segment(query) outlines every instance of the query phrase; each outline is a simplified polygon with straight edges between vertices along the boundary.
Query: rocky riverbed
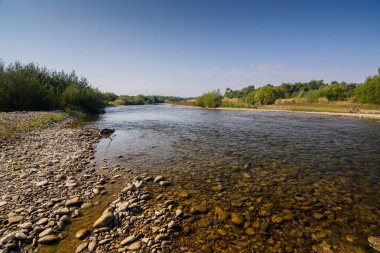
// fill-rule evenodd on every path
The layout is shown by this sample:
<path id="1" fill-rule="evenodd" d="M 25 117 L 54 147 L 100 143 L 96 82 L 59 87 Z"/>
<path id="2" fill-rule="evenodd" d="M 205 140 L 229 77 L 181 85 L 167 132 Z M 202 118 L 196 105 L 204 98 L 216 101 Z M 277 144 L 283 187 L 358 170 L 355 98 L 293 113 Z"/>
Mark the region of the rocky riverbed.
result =
<path id="1" fill-rule="evenodd" d="M 56 244 L 65 237 L 64 233 L 65 227 L 83 215 L 84 211 L 99 203 L 92 201 L 97 195 L 106 195 L 107 186 L 113 184 L 125 185 L 125 178 L 135 178 L 120 193 L 118 198 L 112 202 L 92 227 L 83 228 L 77 232 L 76 237 L 83 241 L 75 251 L 79 252 L 122 252 L 130 250 L 157 252 L 170 249 L 170 237 L 179 226 L 178 217 L 182 214 L 175 210 L 176 202 L 172 200 L 165 200 L 162 195 L 155 196 L 153 192 L 144 191 L 145 184 L 154 184 L 152 176 L 132 176 L 131 171 L 123 168 L 118 164 L 97 166 L 93 156 L 100 137 L 99 130 L 82 127 L 70 128 L 73 118 L 67 118 L 59 122 L 52 122 L 46 125 L 21 134 L 9 140 L 1 140 L 0 147 L 0 252 L 26 252 L 39 251 L 42 246 Z M 9 126 L 55 114 L 32 112 L 34 113 L 1 113 L 0 120 Z M 164 187 L 172 184 L 158 176 L 155 180 L 157 186 Z"/>

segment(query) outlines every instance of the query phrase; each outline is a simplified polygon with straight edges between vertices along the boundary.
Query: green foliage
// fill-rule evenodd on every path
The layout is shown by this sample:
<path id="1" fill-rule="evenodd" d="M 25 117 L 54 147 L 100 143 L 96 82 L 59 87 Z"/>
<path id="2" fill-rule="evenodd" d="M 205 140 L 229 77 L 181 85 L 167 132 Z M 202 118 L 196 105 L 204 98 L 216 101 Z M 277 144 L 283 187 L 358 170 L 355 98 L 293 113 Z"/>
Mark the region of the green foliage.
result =
<path id="1" fill-rule="evenodd" d="M 249 103 L 253 104 L 257 103 L 263 105 L 274 104 L 275 100 L 282 97 L 283 92 L 279 87 L 275 87 L 271 85 L 267 85 L 262 87 L 252 92 L 246 96 L 245 101 Z"/>
<path id="2" fill-rule="evenodd" d="M 367 78 L 367 79 L 364 84 L 358 85 L 355 90 L 355 96 L 358 100 L 358 101 L 362 103 L 373 104 L 380 104 L 380 72 L 379 75 L 376 75 L 372 77 Z"/>
<path id="3" fill-rule="evenodd" d="M 222 107 L 231 108 L 253 108 L 253 107 L 250 103 L 243 101 L 240 99 L 234 98 L 230 99 L 228 98 L 224 98 L 222 101 Z"/>
<path id="4" fill-rule="evenodd" d="M 98 90 L 91 87 L 85 78 L 80 78 L 73 72 L 69 73 L 53 71 L 42 68 L 32 63 L 26 65 L 16 62 L 7 66 L 0 61 L 0 111 L 29 110 L 42 110 L 65 109 L 77 109 L 92 113 L 98 113 L 105 105 L 105 101 L 112 100 L 115 96 L 109 93 L 103 94 Z"/>
<path id="5" fill-rule="evenodd" d="M 328 100 L 333 101 L 344 100 L 348 98 L 353 96 L 354 92 L 354 86 L 347 85 L 345 82 L 341 83 L 334 82 L 329 85 L 322 86 L 319 90 L 319 93 L 320 97 L 326 97 Z"/>
<path id="6" fill-rule="evenodd" d="M 229 88 L 226 88 L 225 95 L 223 95 L 227 98 L 231 98 L 229 99 L 235 98 L 242 99 L 247 96 L 247 95 L 255 90 L 255 89 L 254 85 L 250 85 L 240 90 L 233 90 Z"/>
<path id="7" fill-rule="evenodd" d="M 213 108 L 220 107 L 222 104 L 222 96 L 219 90 L 213 90 L 215 91 L 208 92 L 203 94 L 203 95 L 196 99 L 196 105 L 199 106 L 207 108 Z"/>
<path id="8" fill-rule="evenodd" d="M 150 104 L 154 104 L 170 102 L 176 102 L 183 101 L 183 98 L 178 97 L 166 96 L 159 96 L 155 95 L 151 96 L 140 95 L 134 96 L 123 95 L 118 97 L 116 97 L 118 98 L 109 104 L 116 106 L 121 105 L 137 105 Z"/>

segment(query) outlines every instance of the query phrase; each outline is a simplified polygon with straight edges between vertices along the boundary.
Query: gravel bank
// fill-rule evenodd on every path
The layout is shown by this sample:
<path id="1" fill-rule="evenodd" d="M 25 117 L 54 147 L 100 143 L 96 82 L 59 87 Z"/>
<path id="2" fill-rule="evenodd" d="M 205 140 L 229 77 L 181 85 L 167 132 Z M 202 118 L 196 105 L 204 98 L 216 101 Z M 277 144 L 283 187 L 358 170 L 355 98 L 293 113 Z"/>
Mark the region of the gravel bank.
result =
<path id="1" fill-rule="evenodd" d="M 45 245 L 53 245 L 64 239 L 71 244 L 79 245 L 75 252 L 126 252 L 131 250 L 142 252 L 167 252 L 172 250 L 170 239 L 180 228 L 180 218 L 183 212 L 176 208 L 177 204 L 174 200 L 167 199 L 162 195 L 154 192 L 154 188 L 170 189 L 171 183 L 161 176 L 154 178 L 148 175 L 134 176 L 132 171 L 123 167 L 118 162 L 121 154 L 110 161 L 103 159 L 101 165 L 97 165 L 94 158 L 96 146 L 100 138 L 99 130 L 83 127 L 69 128 L 74 119 L 67 118 L 59 122 L 51 122 L 27 132 L 21 132 L 17 137 L 0 141 L 0 252 L 31 252 Z M 99 206 L 99 196 L 110 203 L 103 213 L 96 213 L 98 220 L 91 226 L 82 225 L 80 230 L 68 236 L 75 239 L 69 239 L 64 228 L 80 217 L 86 219 L 86 210 Z M 46 117 L 54 116 L 55 112 L 13 112 L 11 113 L 0 113 L 0 124 L 9 126 Z M 111 185 L 118 185 L 118 198 L 111 200 L 106 190 Z"/>
<path id="2" fill-rule="evenodd" d="M 80 208 L 83 202 L 95 196 L 94 190 L 98 185 L 100 176 L 91 173 L 95 164 L 91 161 L 94 157 L 94 150 L 99 138 L 98 130 L 83 128 L 68 128 L 73 119 L 68 118 L 58 123 L 53 122 L 44 126 L 22 134 L 11 140 L 1 140 L 0 145 L 0 247 L 5 253 L 11 249 L 20 251 L 28 245 L 49 244 L 59 241 L 61 232 L 71 219 L 81 215 Z M 16 112 L 12 113 L 1 113 L 0 118 L 3 123 L 11 124 L 27 120 L 31 120 L 54 113 L 38 112 L 23 113 Z"/>

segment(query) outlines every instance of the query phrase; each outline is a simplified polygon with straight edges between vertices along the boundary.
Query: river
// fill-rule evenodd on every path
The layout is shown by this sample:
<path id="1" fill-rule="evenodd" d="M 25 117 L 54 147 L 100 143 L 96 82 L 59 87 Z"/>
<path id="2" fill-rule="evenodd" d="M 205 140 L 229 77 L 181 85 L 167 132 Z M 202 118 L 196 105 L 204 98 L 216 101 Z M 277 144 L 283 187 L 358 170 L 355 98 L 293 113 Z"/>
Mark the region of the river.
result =
<path id="1" fill-rule="evenodd" d="M 177 234 L 174 244 L 183 250 L 198 250 L 220 252 L 301 252 L 320 251 L 330 249 L 339 252 L 372 252 L 367 241 L 368 236 L 380 235 L 380 124 L 376 122 L 316 115 L 253 111 L 209 110 L 158 105 L 111 107 L 97 120 L 89 123 L 89 127 L 117 129 L 111 139 L 102 139 L 97 148 L 96 157 L 99 164 L 105 159 L 112 160 L 116 155 L 123 154 L 122 164 L 136 173 L 147 173 L 154 175 L 163 174 L 175 184 L 166 193 L 177 199 L 185 213 L 182 223 L 182 230 Z M 201 206 L 201 214 L 191 214 L 189 209 Z M 190 195 L 184 199 L 183 192 Z"/>

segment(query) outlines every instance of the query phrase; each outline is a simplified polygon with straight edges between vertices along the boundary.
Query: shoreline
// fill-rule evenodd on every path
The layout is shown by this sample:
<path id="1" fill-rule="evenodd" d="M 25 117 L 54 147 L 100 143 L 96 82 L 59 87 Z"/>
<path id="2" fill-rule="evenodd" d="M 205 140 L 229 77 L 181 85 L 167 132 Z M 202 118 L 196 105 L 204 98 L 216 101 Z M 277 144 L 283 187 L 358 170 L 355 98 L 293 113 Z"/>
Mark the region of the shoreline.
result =
<path id="1" fill-rule="evenodd" d="M 1 222 L 0 231 L 0 249 L 11 249 L 17 251 L 22 251 L 42 245 L 47 245 L 55 243 L 62 239 L 62 231 L 72 220 L 82 215 L 81 206 L 97 195 L 93 190 L 100 179 L 97 175 L 91 173 L 95 165 L 94 161 L 95 147 L 99 140 L 99 135 L 97 130 L 84 127 L 73 128 L 69 126 L 79 118 L 68 116 L 57 121 L 40 121 L 47 116 L 53 119 L 62 112 L 13 112 L 0 114 L 0 119 L 4 126 L 8 124 L 20 127 L 20 131 L 13 137 L 0 140 L 0 179 L 0 218 Z M 30 122 L 39 122 L 31 127 Z"/>
<path id="2" fill-rule="evenodd" d="M 279 112 L 284 113 L 303 114 L 307 114 L 318 115 L 338 117 L 351 118 L 363 119 L 370 120 L 380 121 L 380 113 L 378 114 L 364 113 L 345 113 L 341 112 L 307 111 L 299 111 L 282 109 L 262 108 L 235 108 L 227 107 L 209 108 L 205 108 L 197 106 L 183 105 L 179 105 L 167 103 L 164 104 L 167 106 L 171 106 L 189 108 L 199 109 L 214 110 L 220 110 L 243 111 L 247 111 L 270 112 Z"/>
<path id="3" fill-rule="evenodd" d="M 122 155 L 96 162 L 96 147 L 102 139 L 99 130 L 87 127 L 79 124 L 84 117 L 67 116 L 61 120 L 30 126 L 30 122 L 38 122 L 43 118 L 53 119 L 62 112 L 13 112 L 11 113 L 0 113 L 0 123 L 6 128 L 11 125 L 21 127 L 16 136 L 0 139 L 0 211 L 0 251 L 24 252 L 114 252 L 136 250 L 154 252 L 162 250 L 172 251 L 171 241 L 179 227 L 179 211 L 175 209 L 177 202 L 160 194 L 173 184 L 162 176 L 136 173 L 130 169 L 123 166 Z M 133 234 L 133 238 L 125 233 L 129 230 Z M 130 229 L 130 223 L 133 219 L 134 227 Z"/>

